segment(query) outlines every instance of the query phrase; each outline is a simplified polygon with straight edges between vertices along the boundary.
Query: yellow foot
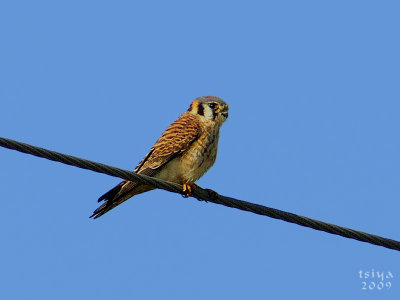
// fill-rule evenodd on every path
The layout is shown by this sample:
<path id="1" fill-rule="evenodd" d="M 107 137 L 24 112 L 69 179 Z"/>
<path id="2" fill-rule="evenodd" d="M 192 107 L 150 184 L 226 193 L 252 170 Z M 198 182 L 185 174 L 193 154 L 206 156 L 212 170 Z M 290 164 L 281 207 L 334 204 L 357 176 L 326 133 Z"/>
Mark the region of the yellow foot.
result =
<path id="1" fill-rule="evenodd" d="M 183 186 L 183 196 L 186 198 L 190 196 L 193 190 L 194 190 L 198 187 L 197 185 L 193 183 L 189 184 L 190 183 L 184 183 Z"/>

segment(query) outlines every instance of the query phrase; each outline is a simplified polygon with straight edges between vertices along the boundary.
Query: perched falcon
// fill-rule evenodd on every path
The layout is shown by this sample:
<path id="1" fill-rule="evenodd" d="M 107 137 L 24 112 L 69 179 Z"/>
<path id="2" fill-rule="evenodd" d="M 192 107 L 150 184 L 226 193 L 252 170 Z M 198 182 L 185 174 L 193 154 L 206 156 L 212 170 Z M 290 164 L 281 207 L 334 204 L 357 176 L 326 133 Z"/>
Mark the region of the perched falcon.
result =
<path id="1" fill-rule="evenodd" d="M 196 186 L 194 183 L 209 170 L 216 160 L 220 128 L 228 116 L 228 104 L 219 98 L 214 96 L 206 96 L 195 99 L 187 110 L 165 130 L 161 136 L 135 169 L 134 172 L 176 183 L 182 184 L 185 195 L 189 196 L 191 192 Z M 106 201 L 94 211 L 91 217 L 98 218 L 123 202 L 135 195 L 154 189 L 154 187 L 140 183 L 129 181 L 123 181 L 99 198 L 97 202 Z"/>

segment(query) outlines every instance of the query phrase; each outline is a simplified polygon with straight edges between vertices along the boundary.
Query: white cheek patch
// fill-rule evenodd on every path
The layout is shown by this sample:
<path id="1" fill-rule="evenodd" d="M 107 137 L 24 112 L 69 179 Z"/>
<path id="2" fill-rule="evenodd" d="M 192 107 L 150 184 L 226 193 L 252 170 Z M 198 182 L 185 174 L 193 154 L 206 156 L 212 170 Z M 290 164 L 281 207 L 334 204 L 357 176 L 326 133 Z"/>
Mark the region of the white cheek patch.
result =
<path id="1" fill-rule="evenodd" d="M 204 110 L 204 117 L 209 120 L 214 120 L 214 113 L 212 109 L 207 105 L 205 105 Z"/>

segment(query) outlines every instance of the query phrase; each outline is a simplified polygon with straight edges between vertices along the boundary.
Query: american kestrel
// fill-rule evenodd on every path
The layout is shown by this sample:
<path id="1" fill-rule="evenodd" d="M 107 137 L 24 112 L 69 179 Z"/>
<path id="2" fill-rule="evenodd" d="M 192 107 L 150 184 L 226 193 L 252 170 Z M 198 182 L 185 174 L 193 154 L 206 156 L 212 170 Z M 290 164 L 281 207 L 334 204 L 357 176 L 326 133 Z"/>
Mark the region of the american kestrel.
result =
<path id="1" fill-rule="evenodd" d="M 134 172 L 176 183 L 183 185 L 183 192 L 186 196 L 190 195 L 192 190 L 196 187 L 195 182 L 210 169 L 216 160 L 220 128 L 228 117 L 228 104 L 219 98 L 214 96 L 205 96 L 193 100 L 188 110 L 180 116 L 165 130 L 161 136 L 135 169 Z M 97 202 L 106 201 L 94 211 L 91 217 L 96 219 L 133 196 L 139 194 L 152 190 L 154 187 L 140 183 L 129 181 L 123 181 L 99 198 Z"/>

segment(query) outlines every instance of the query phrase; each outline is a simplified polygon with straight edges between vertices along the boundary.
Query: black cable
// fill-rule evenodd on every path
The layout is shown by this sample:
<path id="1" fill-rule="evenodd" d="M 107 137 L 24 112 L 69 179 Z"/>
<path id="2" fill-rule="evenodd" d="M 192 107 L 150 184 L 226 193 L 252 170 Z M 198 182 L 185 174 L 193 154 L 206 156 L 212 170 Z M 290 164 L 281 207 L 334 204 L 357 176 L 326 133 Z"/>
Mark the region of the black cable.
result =
<path id="1" fill-rule="evenodd" d="M 287 212 L 240 200 L 220 195 L 210 190 L 206 190 L 199 187 L 193 191 L 192 196 L 198 199 L 215 203 L 234 208 L 277 219 L 337 235 L 400 251 L 400 242 L 394 240 L 347 228 Z M 136 181 L 169 191 L 182 194 L 182 186 L 177 184 L 150 177 L 114 167 L 64 154 L 8 139 L 0 137 L 0 146 L 10 149 L 70 165 L 89 170 L 110 175 L 115 177 L 119 177 L 126 180 Z"/>

